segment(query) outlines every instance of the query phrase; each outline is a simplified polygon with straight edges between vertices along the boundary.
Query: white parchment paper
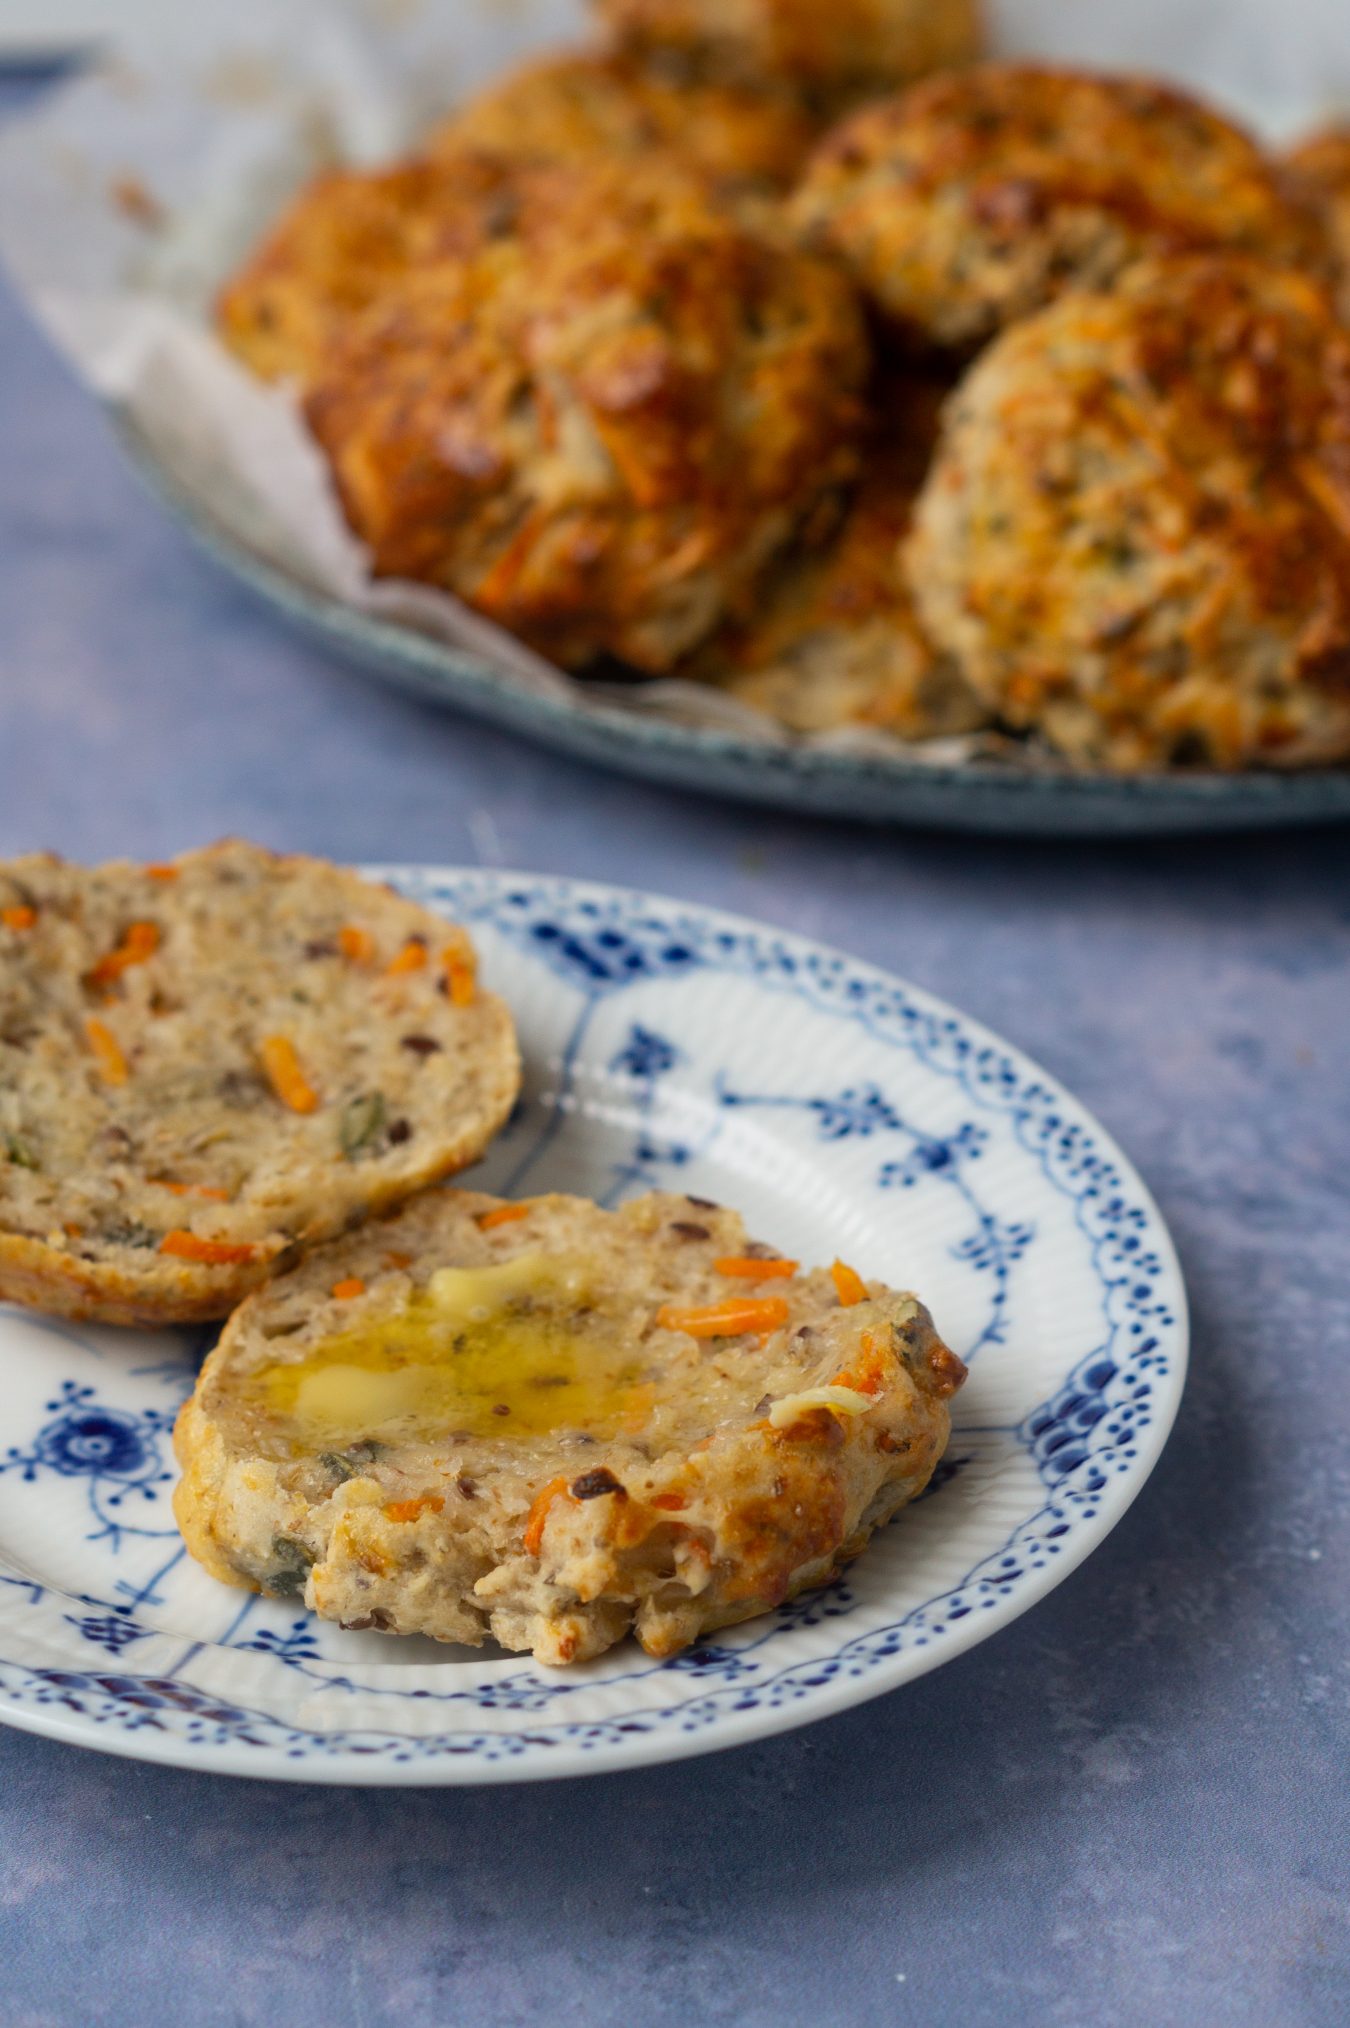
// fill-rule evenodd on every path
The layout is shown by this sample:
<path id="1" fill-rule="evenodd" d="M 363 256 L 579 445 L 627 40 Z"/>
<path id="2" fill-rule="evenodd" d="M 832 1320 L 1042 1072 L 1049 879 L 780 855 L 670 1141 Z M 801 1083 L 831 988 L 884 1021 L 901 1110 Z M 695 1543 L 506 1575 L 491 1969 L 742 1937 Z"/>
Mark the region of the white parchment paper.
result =
<path id="1" fill-rule="evenodd" d="M 291 192 L 320 167 L 343 160 L 369 164 L 399 153 L 434 116 L 526 51 L 585 34 L 583 0 L 196 0 L 149 38 L 127 37 L 0 138 L 0 253 L 34 312 L 80 377 L 112 406 L 189 503 L 198 502 L 217 530 L 313 589 L 466 649 L 511 683 L 588 710 L 616 704 L 693 724 L 721 724 L 779 743 L 789 735 L 722 695 L 676 679 L 616 688 L 570 678 L 450 597 L 423 588 L 374 582 L 335 505 L 323 463 L 287 394 L 255 382 L 213 339 L 207 313 L 213 292 Z M 990 0 L 997 43 L 1003 50 L 1155 70 L 1202 89 L 1277 139 L 1350 104 L 1350 0 Z M 914 745 L 860 730 L 805 742 L 947 763 L 973 746 L 953 739 Z"/>

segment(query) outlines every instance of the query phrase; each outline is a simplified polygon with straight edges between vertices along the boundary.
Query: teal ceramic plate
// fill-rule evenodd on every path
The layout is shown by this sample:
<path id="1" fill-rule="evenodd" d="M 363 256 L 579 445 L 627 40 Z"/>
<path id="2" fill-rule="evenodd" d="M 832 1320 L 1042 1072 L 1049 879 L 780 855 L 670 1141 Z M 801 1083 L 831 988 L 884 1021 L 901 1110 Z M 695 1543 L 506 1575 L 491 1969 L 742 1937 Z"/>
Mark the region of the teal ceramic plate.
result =
<path id="1" fill-rule="evenodd" d="M 471 654 L 402 624 L 357 610 L 307 582 L 261 546 L 254 547 L 121 416 L 121 432 L 143 477 L 209 554 L 289 620 L 371 676 L 445 707 L 489 720 L 579 758 L 673 787 L 805 813 L 969 831 L 1040 836 L 1117 836 L 1194 833 L 1306 824 L 1350 817 L 1350 768 L 1224 775 L 1196 772 L 1120 777 L 1027 769 L 985 760 L 940 765 L 784 744 L 737 731 L 692 726 L 614 702 L 539 696 Z"/>

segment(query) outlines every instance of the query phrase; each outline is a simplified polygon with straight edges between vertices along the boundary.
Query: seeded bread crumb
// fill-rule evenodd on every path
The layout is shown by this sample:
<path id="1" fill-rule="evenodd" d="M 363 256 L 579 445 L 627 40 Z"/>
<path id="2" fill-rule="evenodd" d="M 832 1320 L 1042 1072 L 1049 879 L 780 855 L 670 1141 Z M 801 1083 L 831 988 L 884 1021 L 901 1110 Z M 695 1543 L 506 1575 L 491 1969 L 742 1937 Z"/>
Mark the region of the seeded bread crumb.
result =
<path id="1" fill-rule="evenodd" d="M 176 1427 L 182 1474 L 174 1509 L 189 1550 L 217 1578 L 302 1602 L 326 1620 L 477 1646 L 489 1637 L 553 1665 L 593 1657 L 632 1630 L 648 1653 L 666 1657 L 710 1629 L 750 1617 L 836 1574 L 885 1520 L 924 1489 L 949 1437 L 949 1401 L 965 1374 L 916 1298 L 828 1271 L 787 1273 L 770 1248 L 748 1244 L 740 1217 L 696 1199 L 652 1194 L 611 1213 L 580 1199 L 551 1195 L 508 1210 L 486 1195 L 447 1189 L 316 1253 L 245 1303 L 231 1319 Z M 362 1349 L 387 1344 L 418 1302 L 435 1306 L 437 1270 L 468 1270 L 471 1287 L 513 1262 L 554 1279 L 517 1288 L 503 1324 L 504 1366 L 521 1391 L 487 1410 L 498 1381 L 489 1380 L 476 1429 L 372 1417 L 322 1441 L 295 1407 L 293 1367 L 312 1375 L 317 1350 L 370 1377 Z M 521 1349 L 544 1305 L 565 1332 L 600 1329 L 621 1347 L 628 1379 L 608 1421 L 536 1405 L 567 1383 L 545 1367 L 521 1382 Z M 456 1392 L 474 1352 L 456 1326 L 438 1354 Z M 375 1362 L 377 1391 L 409 1363 L 405 1348 Z M 469 1417 L 462 1395 L 435 1416 Z"/>
<path id="2" fill-rule="evenodd" d="M 507 1117 L 520 1085 L 513 1022 L 501 1000 L 477 988 L 469 940 L 440 916 L 330 864 L 230 841 L 151 869 L 120 861 L 90 870 L 41 856 L 0 864 L 0 1299 L 99 1322 L 164 1324 L 221 1316 L 304 1247 L 359 1223 L 474 1161 Z"/>

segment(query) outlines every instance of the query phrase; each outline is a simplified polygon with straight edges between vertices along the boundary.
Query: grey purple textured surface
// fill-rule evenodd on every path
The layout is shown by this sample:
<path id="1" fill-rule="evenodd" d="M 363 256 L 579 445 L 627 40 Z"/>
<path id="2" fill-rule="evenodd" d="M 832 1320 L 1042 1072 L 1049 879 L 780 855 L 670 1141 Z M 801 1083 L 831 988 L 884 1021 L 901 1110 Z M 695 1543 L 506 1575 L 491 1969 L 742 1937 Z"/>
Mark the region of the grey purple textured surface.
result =
<path id="1" fill-rule="evenodd" d="M 199 558 L 127 475 L 101 420 L 0 296 L 0 849 L 158 855 L 229 829 L 344 857 L 501 863 L 626 881 L 742 910 L 828 939 L 938 990 L 1026 1047 L 1075 1088 L 1141 1165 L 1173 1227 L 1190 1280 L 1196 1335 L 1190 1392 L 1161 1468 L 1117 1533 L 1058 1593 L 995 1641 L 901 1693 L 808 1732 L 662 1771 L 497 1793 L 292 1791 L 139 1767 L 0 1732 L 0 2021 L 8 2028 L 568 2024 L 1071 2024 L 1076 2028 L 1329 2028 L 1350 2016 L 1350 1188 L 1350 833 L 1180 844 L 1058 847 L 877 833 L 690 801 L 602 775 L 374 690 L 291 638 Z"/>

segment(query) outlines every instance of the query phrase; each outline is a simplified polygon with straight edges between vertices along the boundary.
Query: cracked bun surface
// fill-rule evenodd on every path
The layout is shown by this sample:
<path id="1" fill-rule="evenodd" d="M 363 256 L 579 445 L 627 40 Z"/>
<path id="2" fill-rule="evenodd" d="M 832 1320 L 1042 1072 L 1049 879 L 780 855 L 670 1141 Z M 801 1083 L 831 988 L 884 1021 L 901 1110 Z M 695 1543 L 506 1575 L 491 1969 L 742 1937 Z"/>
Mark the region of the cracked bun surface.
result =
<path id="1" fill-rule="evenodd" d="M 819 499 L 853 471 L 869 347 L 850 285 L 832 265 L 754 231 L 717 206 L 695 174 L 655 158 L 520 168 L 491 202 L 481 250 L 409 271 L 332 351 L 306 402 L 310 425 L 329 458 L 348 521 L 371 548 L 376 574 L 422 580 L 452 592 L 566 667 L 609 654 L 651 673 L 668 669 L 746 601 L 760 570 Z"/>
<path id="2" fill-rule="evenodd" d="M 566 51 L 527 62 L 459 107 L 429 138 L 425 146 L 437 158 L 473 150 L 538 161 L 649 156 L 653 150 L 672 152 L 706 176 L 720 196 L 729 200 L 771 198 L 785 190 L 801 171 L 817 128 L 790 95 L 731 82 L 679 79 L 619 52 Z"/>
<path id="3" fill-rule="evenodd" d="M 1126 771 L 1186 761 L 1222 768 L 1332 761 L 1350 755 L 1350 343 L 1321 288 L 1302 276 L 1215 256 L 1137 268 L 1113 295 L 1075 294 L 1005 332 L 978 360 L 947 406 L 944 430 L 905 554 L 911 589 L 928 634 L 952 654 L 1004 722 L 1036 730 L 1072 761 Z"/>
<path id="4" fill-rule="evenodd" d="M 180 1417 L 175 1440 L 183 1472 L 174 1507 L 189 1550 L 218 1578 L 293 1599 L 342 1624 L 478 1645 L 488 1638 L 554 1665 L 593 1657 L 632 1631 L 650 1655 L 669 1656 L 708 1630 L 750 1617 L 834 1575 L 890 1516 L 924 1489 L 949 1437 L 949 1400 L 965 1376 L 920 1302 L 841 1269 L 804 1272 L 747 1239 L 739 1216 L 697 1199 L 653 1194 L 612 1212 L 564 1195 L 511 1203 L 448 1189 L 315 1253 L 236 1311 Z"/>
<path id="5" fill-rule="evenodd" d="M 1146 79 L 1012 65 L 989 65 L 927 81 L 906 93 L 859 108 L 821 141 L 793 203 L 793 215 L 807 242 L 834 248 L 880 313 L 920 344 L 967 350 L 1070 289 L 1105 290 L 1133 262 L 1145 256 L 1231 248 L 1296 266 L 1325 260 L 1324 234 L 1311 210 L 1292 199 L 1277 168 L 1242 131 L 1184 93 Z"/>
<path id="6" fill-rule="evenodd" d="M 983 42 L 983 8 L 978 0 L 782 0 L 596 0 L 601 20 L 621 44 L 645 52 L 679 57 L 696 70 L 762 85 L 764 80 L 785 80 L 813 101 L 826 104 L 863 93 L 890 90 L 938 70 L 972 61 Z"/>
<path id="7" fill-rule="evenodd" d="M 119 861 L 88 870 L 43 856 L 0 863 L 0 1299 L 102 1322 L 162 1324 L 220 1316 L 306 1245 L 391 1207 L 477 1158 L 508 1115 L 519 1086 L 519 1062 L 512 1021 L 503 1003 L 477 986 L 469 939 L 447 920 L 341 868 L 232 841 L 150 868 Z"/>

